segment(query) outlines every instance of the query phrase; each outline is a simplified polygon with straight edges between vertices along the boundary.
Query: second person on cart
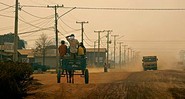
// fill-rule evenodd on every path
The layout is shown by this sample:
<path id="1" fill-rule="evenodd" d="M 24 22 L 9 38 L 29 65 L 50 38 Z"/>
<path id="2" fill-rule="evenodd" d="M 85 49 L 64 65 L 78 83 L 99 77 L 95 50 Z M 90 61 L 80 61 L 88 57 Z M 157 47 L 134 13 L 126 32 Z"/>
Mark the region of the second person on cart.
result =
<path id="1" fill-rule="evenodd" d="M 70 54 L 73 59 L 75 59 L 77 54 L 77 49 L 79 45 L 79 42 L 76 38 L 75 40 L 75 36 L 76 35 L 72 34 L 68 36 L 66 36 L 66 38 L 70 45 Z"/>

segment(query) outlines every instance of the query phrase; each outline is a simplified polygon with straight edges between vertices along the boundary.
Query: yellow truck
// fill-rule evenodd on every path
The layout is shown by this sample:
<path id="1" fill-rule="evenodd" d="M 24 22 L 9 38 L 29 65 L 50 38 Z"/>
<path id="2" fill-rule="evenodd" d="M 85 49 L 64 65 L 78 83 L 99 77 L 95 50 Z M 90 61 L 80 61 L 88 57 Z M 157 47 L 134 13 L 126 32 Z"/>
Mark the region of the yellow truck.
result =
<path id="1" fill-rule="evenodd" d="M 142 62 L 144 63 L 142 63 L 143 69 L 144 71 L 149 70 L 157 70 L 157 60 L 158 62 L 157 56 L 143 56 Z"/>

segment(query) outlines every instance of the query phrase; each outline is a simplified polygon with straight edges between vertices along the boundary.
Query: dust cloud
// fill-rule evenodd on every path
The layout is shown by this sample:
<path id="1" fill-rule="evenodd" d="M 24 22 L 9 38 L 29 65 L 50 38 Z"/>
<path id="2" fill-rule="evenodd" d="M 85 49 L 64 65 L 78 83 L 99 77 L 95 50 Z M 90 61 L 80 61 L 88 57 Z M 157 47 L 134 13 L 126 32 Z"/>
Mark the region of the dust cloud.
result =
<path id="1" fill-rule="evenodd" d="M 132 72 L 139 71 L 143 71 L 142 62 L 143 55 L 144 56 L 157 56 L 158 60 L 157 62 L 158 70 L 185 70 L 185 66 L 181 65 L 178 65 L 179 60 L 178 55 L 178 53 L 149 53 L 145 54 L 140 54 L 135 60 L 120 66 L 121 65 L 116 65 L 116 66 L 115 70 L 111 70 L 112 72 L 123 71 L 123 72 L 125 71 Z"/>
<path id="2" fill-rule="evenodd" d="M 153 54 L 149 53 L 145 55 L 142 55 L 145 56 L 150 55 L 157 56 L 158 60 L 157 64 L 158 66 L 158 70 L 184 70 L 185 68 L 185 66 L 179 66 L 178 64 L 179 60 L 179 56 L 178 53 L 173 53 L 175 52 L 171 53 L 168 52 L 168 53 L 163 52 L 165 53 L 160 52 L 162 53 L 157 52 L 159 53 L 155 52 L 157 53 L 151 53 Z M 142 56 L 140 56 L 140 59 L 137 60 L 141 60 L 139 64 L 142 64 Z"/>

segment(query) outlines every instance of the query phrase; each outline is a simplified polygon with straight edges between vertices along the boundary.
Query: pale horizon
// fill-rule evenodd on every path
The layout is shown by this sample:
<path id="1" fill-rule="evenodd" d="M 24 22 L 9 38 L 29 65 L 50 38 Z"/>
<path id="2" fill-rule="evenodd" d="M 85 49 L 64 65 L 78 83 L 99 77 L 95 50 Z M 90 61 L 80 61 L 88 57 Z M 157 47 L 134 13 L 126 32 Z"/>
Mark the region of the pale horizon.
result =
<path id="1" fill-rule="evenodd" d="M 58 25 L 60 33 L 59 34 L 59 41 L 63 39 L 65 40 L 65 36 L 73 33 L 80 42 L 81 40 L 81 31 L 77 30 L 81 28 L 81 24 L 76 24 L 76 21 L 88 21 L 89 23 L 84 25 L 84 31 L 87 36 L 88 37 L 84 36 L 84 43 L 86 47 L 93 47 L 94 41 L 98 39 L 98 34 L 93 32 L 96 30 L 113 30 L 112 35 L 120 35 L 116 38 L 118 38 L 124 35 L 125 36 L 116 41 L 118 42 L 122 42 L 137 51 L 141 52 L 141 56 L 143 55 L 156 54 L 154 55 L 164 54 L 161 56 L 169 57 L 173 57 L 177 60 L 179 51 L 185 49 L 185 27 L 185 10 L 113 10 L 91 9 L 75 9 L 61 18 Z M 185 9 L 185 1 L 183 0 L 145 0 L 136 0 L 132 1 L 128 0 L 95 0 L 91 1 L 87 0 L 54 0 L 56 1 L 48 0 L 19 0 L 21 6 L 24 5 L 42 6 L 53 5 L 64 5 L 64 7 L 78 7 L 101 8 L 135 8 L 142 9 L 140 8 L 151 9 Z M 32 24 L 39 27 L 45 28 L 49 27 L 54 26 L 54 17 L 49 19 L 40 19 L 26 13 L 24 11 L 28 12 L 34 15 L 42 18 L 48 16 L 54 15 L 54 9 L 49 8 L 31 7 L 25 7 L 23 6 L 19 12 L 19 18 L 24 21 L 19 21 L 19 33 L 40 29 L 26 24 L 25 22 L 30 22 Z M 22 39 L 28 42 L 28 48 L 34 48 L 35 40 L 38 39 L 40 34 L 45 33 L 51 38 L 49 39 L 55 39 L 55 35 L 54 30 L 44 30 L 44 31 L 29 33 L 30 34 L 19 35 L 21 39 Z M 14 33 L 14 18 L 0 16 L 0 35 L 2 35 L 10 32 Z M 0 11 L 0 15 L 14 16 L 14 8 L 10 8 L 3 11 Z M 14 0 L 1 0 L 0 2 L 11 6 L 16 4 Z M 63 14 L 70 9 L 62 8 L 58 8 L 58 12 L 59 16 Z M 102 40 L 101 47 L 106 47 L 106 38 L 104 37 Z M 0 10 L 6 8 L 7 6 L 1 4 Z M 119 45 L 117 43 L 117 51 L 117 55 L 119 52 Z M 101 37 L 105 36 L 107 33 L 101 33 Z M 112 51 L 113 42 L 110 46 Z M 112 43 L 114 39 L 111 37 Z"/>

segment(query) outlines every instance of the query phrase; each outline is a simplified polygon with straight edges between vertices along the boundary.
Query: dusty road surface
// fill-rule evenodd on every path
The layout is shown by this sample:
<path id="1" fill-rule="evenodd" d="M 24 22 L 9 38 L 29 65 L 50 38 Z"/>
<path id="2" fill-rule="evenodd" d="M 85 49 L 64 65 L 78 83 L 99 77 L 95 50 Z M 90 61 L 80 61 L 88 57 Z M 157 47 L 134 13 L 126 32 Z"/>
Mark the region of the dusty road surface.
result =
<path id="1" fill-rule="evenodd" d="M 137 71 L 133 72 L 123 71 L 118 70 L 120 71 L 113 70 L 104 74 L 103 70 L 99 69 L 99 72 L 94 72 L 90 68 L 90 83 L 88 84 L 84 84 L 84 80 L 82 77 L 76 76 L 75 79 L 75 84 L 71 84 L 67 83 L 66 82 L 65 78 L 62 78 L 62 83 L 56 83 L 56 74 L 44 73 L 46 74 L 34 74 L 35 83 L 34 84 L 31 88 L 29 92 L 29 95 L 24 99 L 185 99 L 185 71 L 169 70 L 147 71 Z"/>

